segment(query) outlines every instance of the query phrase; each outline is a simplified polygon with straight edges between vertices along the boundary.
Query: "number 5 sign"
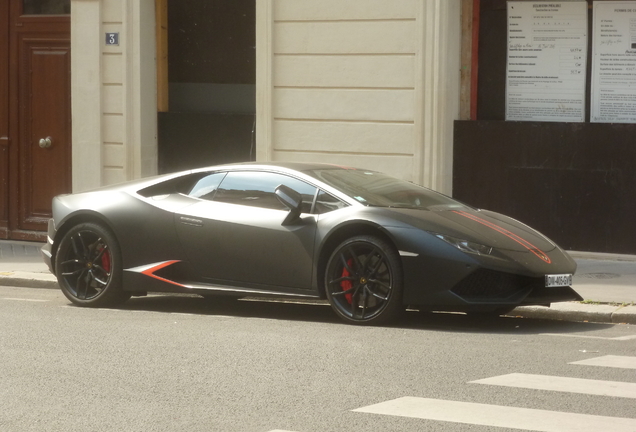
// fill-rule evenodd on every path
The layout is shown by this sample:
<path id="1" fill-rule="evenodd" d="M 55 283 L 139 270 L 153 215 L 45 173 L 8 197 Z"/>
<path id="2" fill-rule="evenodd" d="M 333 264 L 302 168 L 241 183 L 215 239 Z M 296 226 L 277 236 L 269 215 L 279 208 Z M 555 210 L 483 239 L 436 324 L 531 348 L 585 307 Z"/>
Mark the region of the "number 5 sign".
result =
<path id="1" fill-rule="evenodd" d="M 114 45 L 118 46 L 119 44 L 119 33 L 106 33 L 106 45 Z"/>

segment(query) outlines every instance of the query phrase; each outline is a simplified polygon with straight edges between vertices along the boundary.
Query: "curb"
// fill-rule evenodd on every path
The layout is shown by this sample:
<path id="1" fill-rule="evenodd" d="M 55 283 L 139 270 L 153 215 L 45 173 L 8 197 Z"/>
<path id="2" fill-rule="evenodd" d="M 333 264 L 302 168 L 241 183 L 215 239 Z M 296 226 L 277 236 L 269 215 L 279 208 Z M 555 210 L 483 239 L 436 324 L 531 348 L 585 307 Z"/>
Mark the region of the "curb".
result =
<path id="1" fill-rule="evenodd" d="M 566 251 L 573 259 L 590 260 L 608 261 L 627 262 L 636 262 L 636 255 L 622 254 L 605 253 L 597 252 L 575 251 Z"/>
<path id="2" fill-rule="evenodd" d="M 605 323 L 620 324 L 636 324 L 636 306 L 631 305 L 625 306 L 615 306 L 604 304 L 589 304 L 574 302 L 567 302 L 563 303 L 555 303 L 549 307 L 537 306 L 522 306 L 515 309 L 507 315 L 527 318 L 546 319 L 581 322 Z"/>
<path id="3" fill-rule="evenodd" d="M 60 289 L 56 278 L 53 274 L 34 273 L 32 272 L 10 271 L 12 272 L 0 272 L 0 286 L 8 286 L 30 288 Z"/>
<path id="4" fill-rule="evenodd" d="M 555 303 L 551 307 L 537 306 L 524 306 L 518 307 L 506 315 L 527 318 L 557 320 L 577 322 L 587 322 L 611 324 L 636 324 L 636 305 L 616 306 L 605 304 L 588 304 L 576 302 L 566 302 L 564 303 Z M 9 272 L 0 272 L 0 286 L 7 286 L 31 288 L 60 289 L 55 276 L 51 274 L 15 271 Z"/>

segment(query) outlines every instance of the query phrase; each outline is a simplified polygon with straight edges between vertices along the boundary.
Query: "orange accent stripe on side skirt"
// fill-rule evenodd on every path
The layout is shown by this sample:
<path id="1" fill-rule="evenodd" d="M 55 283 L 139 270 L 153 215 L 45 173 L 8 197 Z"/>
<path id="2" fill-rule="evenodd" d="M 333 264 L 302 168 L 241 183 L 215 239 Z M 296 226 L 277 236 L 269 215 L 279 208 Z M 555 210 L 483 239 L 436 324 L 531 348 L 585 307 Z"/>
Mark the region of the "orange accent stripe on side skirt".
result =
<path id="1" fill-rule="evenodd" d="M 153 273 L 174 263 L 181 262 L 178 260 L 174 260 L 172 261 L 168 261 L 158 265 L 150 268 L 141 273 L 145 275 L 167 283 L 173 284 L 177 286 L 184 287 L 186 286 L 175 282 L 158 276 Z"/>
<path id="2" fill-rule="evenodd" d="M 511 239 L 520 244 L 546 263 L 551 264 L 551 259 L 547 255 L 547 254 L 526 240 L 500 226 L 490 222 L 471 214 L 464 212 L 456 211 L 452 211 L 455 213 L 475 221 L 492 229 L 506 236 Z"/>

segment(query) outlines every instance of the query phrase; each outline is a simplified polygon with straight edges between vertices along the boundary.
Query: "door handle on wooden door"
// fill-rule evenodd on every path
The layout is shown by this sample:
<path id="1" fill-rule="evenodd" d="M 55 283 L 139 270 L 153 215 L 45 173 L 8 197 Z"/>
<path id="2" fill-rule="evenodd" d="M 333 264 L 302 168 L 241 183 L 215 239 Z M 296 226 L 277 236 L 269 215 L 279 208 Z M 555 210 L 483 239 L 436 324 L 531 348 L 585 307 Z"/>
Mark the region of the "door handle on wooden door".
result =
<path id="1" fill-rule="evenodd" d="M 50 148 L 52 144 L 52 142 L 51 137 L 47 137 L 39 140 L 39 147 L 42 148 Z"/>

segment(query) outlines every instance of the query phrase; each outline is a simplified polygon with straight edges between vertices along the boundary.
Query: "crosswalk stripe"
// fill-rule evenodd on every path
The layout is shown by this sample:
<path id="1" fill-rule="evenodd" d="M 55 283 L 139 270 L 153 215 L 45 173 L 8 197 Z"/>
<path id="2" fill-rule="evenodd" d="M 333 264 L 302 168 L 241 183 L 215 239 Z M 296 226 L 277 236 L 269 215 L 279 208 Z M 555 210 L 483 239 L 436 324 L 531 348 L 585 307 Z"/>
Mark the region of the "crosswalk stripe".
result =
<path id="1" fill-rule="evenodd" d="M 378 414 L 441 421 L 465 424 L 501 427 L 514 429 L 547 432 L 597 432 L 603 430 L 615 432 L 633 432 L 636 428 L 636 419 L 599 416 L 503 406 L 412 397 L 404 397 L 353 410 L 355 412 Z"/>
<path id="2" fill-rule="evenodd" d="M 505 375 L 473 381 L 469 383 L 473 383 L 531 389 L 556 391 L 583 394 L 630 398 L 636 398 L 636 383 L 618 382 L 551 376 L 513 373 Z"/>
<path id="3" fill-rule="evenodd" d="M 636 369 L 636 357 L 608 355 L 569 363 L 567 364 L 582 365 L 608 367 L 630 369 Z"/>

